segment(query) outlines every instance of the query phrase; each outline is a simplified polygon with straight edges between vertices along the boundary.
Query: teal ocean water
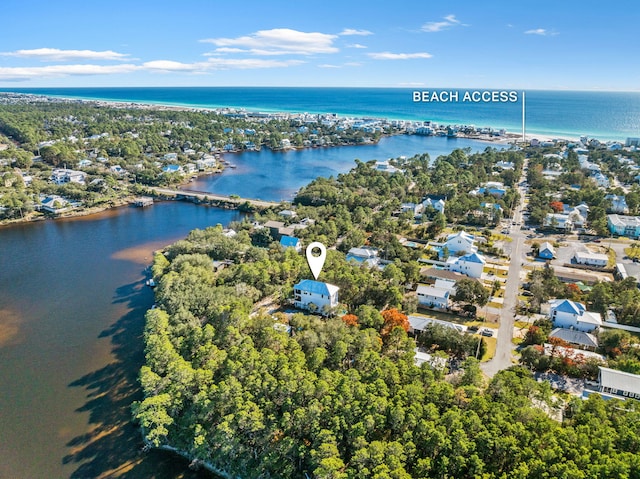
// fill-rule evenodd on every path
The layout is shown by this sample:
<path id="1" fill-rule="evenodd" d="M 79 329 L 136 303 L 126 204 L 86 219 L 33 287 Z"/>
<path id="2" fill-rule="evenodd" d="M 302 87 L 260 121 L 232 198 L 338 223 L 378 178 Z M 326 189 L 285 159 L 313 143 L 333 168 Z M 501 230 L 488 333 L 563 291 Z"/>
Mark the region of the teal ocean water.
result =
<path id="1" fill-rule="evenodd" d="M 2 89 L 8 91 L 41 94 L 64 97 L 209 108 L 226 107 L 244 108 L 250 111 L 279 111 L 321 113 L 334 113 L 347 116 L 376 117 L 425 121 L 429 120 L 441 123 L 474 125 L 478 127 L 490 126 L 520 133 L 522 126 L 522 92 L 518 91 L 518 102 L 413 102 L 413 89 L 376 88 L 204 87 L 171 87 L 123 88 L 76 88 Z M 617 140 L 640 136 L 640 92 L 528 91 L 526 93 L 526 114 L 527 134 L 576 138 L 583 135 L 602 139 Z M 469 90 L 457 89 L 462 100 L 464 92 Z"/>

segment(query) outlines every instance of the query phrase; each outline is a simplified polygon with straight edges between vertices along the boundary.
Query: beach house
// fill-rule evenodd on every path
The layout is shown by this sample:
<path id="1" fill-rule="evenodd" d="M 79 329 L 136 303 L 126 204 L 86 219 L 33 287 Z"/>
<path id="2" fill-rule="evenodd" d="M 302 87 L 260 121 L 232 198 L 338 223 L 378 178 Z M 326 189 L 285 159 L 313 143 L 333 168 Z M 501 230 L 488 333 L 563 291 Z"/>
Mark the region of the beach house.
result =
<path id="1" fill-rule="evenodd" d="M 590 332 L 594 331 L 602 325 L 602 319 L 600 313 L 588 312 L 583 304 L 566 299 L 556 299 L 549 302 L 549 317 L 552 321 L 554 326 L 567 329 L 574 329 L 579 331 Z"/>
<path id="2" fill-rule="evenodd" d="M 464 274 L 472 278 L 480 278 L 482 274 L 486 261 L 482 255 L 476 252 L 461 256 L 457 256 L 449 257 L 445 266 L 448 270 Z"/>
<path id="3" fill-rule="evenodd" d="M 71 183 L 85 184 L 86 173 L 79 171 L 63 168 L 57 168 L 52 171 L 51 180 L 57 185 L 61 185 Z"/>
<path id="4" fill-rule="evenodd" d="M 308 310 L 312 312 L 319 312 L 325 314 L 330 310 L 338 306 L 338 297 L 339 287 L 331 284 L 312 280 L 303 280 L 294 286 L 294 305 L 296 308 Z"/>
<path id="5" fill-rule="evenodd" d="M 607 216 L 607 220 L 609 231 L 613 234 L 634 238 L 638 238 L 640 235 L 640 217 L 634 216 L 627 216 L 615 214 L 611 214 Z"/>
<path id="6" fill-rule="evenodd" d="M 419 284 L 416 292 L 419 305 L 431 308 L 445 309 L 449 307 L 450 301 L 450 296 L 455 293 L 455 281 L 450 281 L 441 279 L 437 279 L 434 285 Z"/>
<path id="7" fill-rule="evenodd" d="M 478 248 L 475 244 L 475 237 L 472 235 L 463 231 L 449 235 L 446 242 L 442 244 L 443 250 L 445 246 L 450 254 L 465 253 L 473 253 L 477 252 Z"/>

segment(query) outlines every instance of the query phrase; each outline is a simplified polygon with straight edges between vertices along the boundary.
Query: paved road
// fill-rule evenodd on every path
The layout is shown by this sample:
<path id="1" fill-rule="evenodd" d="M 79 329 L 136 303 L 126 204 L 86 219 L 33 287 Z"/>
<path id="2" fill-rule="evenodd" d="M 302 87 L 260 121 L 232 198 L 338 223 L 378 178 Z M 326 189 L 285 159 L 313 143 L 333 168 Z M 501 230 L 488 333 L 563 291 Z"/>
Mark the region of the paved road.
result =
<path id="1" fill-rule="evenodd" d="M 510 237 L 512 238 L 509 269 L 505 286 L 504 301 L 500 316 L 500 322 L 497 340 L 496 352 L 493 359 L 482 364 L 482 369 L 489 377 L 493 377 L 498 371 L 508 368 L 514 364 L 513 351 L 514 346 L 512 342 L 518 293 L 520 285 L 520 275 L 524 258 L 524 245 L 525 235 L 520 226 L 524 207 L 525 188 L 520 187 L 520 203 L 515 207 L 513 220 L 520 224 L 512 226 Z M 519 182 L 525 179 L 524 173 Z"/>

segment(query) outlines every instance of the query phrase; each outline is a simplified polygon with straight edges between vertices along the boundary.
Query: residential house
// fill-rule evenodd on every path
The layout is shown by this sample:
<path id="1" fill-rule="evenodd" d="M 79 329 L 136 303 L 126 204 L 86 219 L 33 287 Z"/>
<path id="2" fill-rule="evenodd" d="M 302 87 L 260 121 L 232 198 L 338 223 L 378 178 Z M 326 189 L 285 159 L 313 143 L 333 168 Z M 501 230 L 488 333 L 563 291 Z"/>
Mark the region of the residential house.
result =
<path id="1" fill-rule="evenodd" d="M 640 399 L 640 375 L 630 373 L 599 366 L 599 390 L 601 393 L 614 395 L 621 399 L 630 398 Z"/>
<path id="2" fill-rule="evenodd" d="M 432 325 L 437 325 L 456 330 L 460 333 L 466 332 L 467 327 L 463 325 L 433 318 L 426 317 L 420 316 L 409 315 L 408 318 L 410 327 L 409 332 L 417 334 L 425 330 Z"/>
<path id="3" fill-rule="evenodd" d="M 483 213 L 488 212 L 488 214 L 491 219 L 495 219 L 496 215 L 501 218 L 505 217 L 504 216 L 504 211 L 500 204 L 496 203 L 483 202 L 479 205 L 484 211 L 480 212 Z"/>
<path id="4" fill-rule="evenodd" d="M 70 202 L 64 198 L 60 196 L 56 195 L 51 195 L 44 198 L 39 206 L 39 209 L 51 213 L 60 213 L 66 211 L 70 208 Z"/>
<path id="5" fill-rule="evenodd" d="M 611 205 L 609 209 L 612 213 L 625 214 L 629 213 L 629 209 L 624 195 L 617 195 L 609 194 L 605 196 L 605 200 L 609 201 Z"/>
<path id="6" fill-rule="evenodd" d="M 422 201 L 422 205 L 424 209 L 431 207 L 438 212 L 444 214 L 445 202 L 443 198 L 427 197 Z"/>
<path id="7" fill-rule="evenodd" d="M 79 171 L 63 168 L 57 168 L 52 171 L 51 179 L 56 185 L 60 185 L 68 183 L 72 183 L 85 184 L 86 173 Z"/>
<path id="8" fill-rule="evenodd" d="M 593 312 L 588 312 L 583 304 L 566 299 L 556 299 L 549 302 L 550 309 L 549 316 L 552 321 L 554 326 L 567 329 L 574 329 L 579 331 L 590 332 L 594 331 L 602 325 L 601 314 Z"/>
<path id="9" fill-rule="evenodd" d="M 348 252 L 346 256 L 346 260 L 354 262 L 361 264 L 365 264 L 370 267 L 378 267 L 380 264 L 379 252 L 377 249 L 365 247 L 364 246 L 359 248 L 351 248 Z"/>
<path id="10" fill-rule="evenodd" d="M 461 273 L 473 278 L 480 278 L 482 274 L 486 261 L 483 256 L 476 252 L 459 257 L 455 256 L 448 259 L 445 267 L 452 271 Z"/>
<path id="11" fill-rule="evenodd" d="M 292 227 L 286 227 L 284 223 L 278 221 L 268 220 L 264 225 L 264 227 L 268 228 L 272 237 L 276 240 L 278 240 L 283 236 L 293 236 L 295 229 Z"/>
<path id="12" fill-rule="evenodd" d="M 539 257 L 543 259 L 550 260 L 554 258 L 555 256 L 555 250 L 553 246 L 550 242 L 545 242 L 541 244 L 539 249 L 538 256 Z"/>
<path id="13" fill-rule="evenodd" d="M 331 284 L 312 280 L 303 280 L 294 286 L 294 307 L 307 310 L 314 312 L 316 311 L 326 313 L 327 310 L 337 307 L 338 303 L 338 297 L 339 287 Z"/>
<path id="14" fill-rule="evenodd" d="M 460 232 L 448 235 L 447 240 L 442 246 L 447 248 L 450 254 L 463 253 L 474 253 L 478 251 L 478 247 L 474 245 L 476 237 L 464 231 L 460 231 Z"/>
<path id="15" fill-rule="evenodd" d="M 449 308 L 450 296 L 455 293 L 455 282 L 446 280 L 439 279 L 435 281 L 435 285 L 426 285 L 422 284 L 418 285 L 417 292 L 418 303 L 422 306 L 433 308 L 445 309 Z"/>
<path id="16" fill-rule="evenodd" d="M 497 167 L 504 170 L 507 169 L 514 169 L 515 166 L 513 162 L 509 162 L 501 160 L 494 165 Z"/>
<path id="17" fill-rule="evenodd" d="M 176 164 L 170 164 L 163 167 L 162 170 L 165 173 L 182 173 L 183 171 L 182 167 L 180 165 Z"/>
<path id="18" fill-rule="evenodd" d="M 578 264 L 592 266 L 601 267 L 605 267 L 608 263 L 609 259 L 607 255 L 603 254 L 594 253 L 588 252 L 575 252 L 573 260 Z"/>
<path id="19" fill-rule="evenodd" d="M 562 230 L 568 231 L 572 231 L 575 225 L 569 215 L 558 213 L 548 213 L 543 221 L 543 226 L 550 227 Z"/>
<path id="20" fill-rule="evenodd" d="M 608 178 L 600 172 L 598 172 L 591 176 L 591 177 L 596 183 L 597 187 L 607 188 L 610 186 L 610 182 Z"/>
<path id="21" fill-rule="evenodd" d="M 388 160 L 386 161 L 379 161 L 375 163 L 375 169 L 378 171 L 383 171 L 392 174 L 402 170 L 397 168 L 390 164 Z"/>
<path id="22" fill-rule="evenodd" d="M 503 183 L 497 182 L 486 182 L 485 184 L 478 188 L 470 192 L 471 194 L 476 195 L 480 195 L 489 194 L 498 198 L 501 198 L 506 193 L 506 189 Z"/>
<path id="23" fill-rule="evenodd" d="M 634 238 L 638 238 L 640 235 L 640 217 L 634 216 L 627 216 L 615 214 L 611 214 L 607 216 L 607 218 L 609 231 L 613 234 Z"/>
<path id="24" fill-rule="evenodd" d="M 110 167 L 110 172 L 111 172 L 119 176 L 123 175 L 127 173 L 126 170 L 119 165 L 114 165 Z"/>
<path id="25" fill-rule="evenodd" d="M 402 203 L 401 206 L 401 213 L 410 212 L 415 216 L 419 216 L 422 212 L 424 208 L 424 206 L 420 203 L 421 204 L 411 203 Z"/>
<path id="26" fill-rule="evenodd" d="M 556 328 L 549 334 L 548 338 L 558 338 L 574 346 L 584 349 L 594 351 L 598 348 L 598 338 L 592 334 L 582 331 L 560 328 Z"/>
<path id="27" fill-rule="evenodd" d="M 278 214 L 283 217 L 288 218 L 294 218 L 298 215 L 297 214 L 295 211 L 291 210 L 283 210 L 278 213 Z"/>
<path id="28" fill-rule="evenodd" d="M 284 248 L 293 248 L 296 252 L 300 252 L 302 249 L 302 244 L 300 239 L 295 237 L 285 235 L 280 238 L 280 245 Z"/>

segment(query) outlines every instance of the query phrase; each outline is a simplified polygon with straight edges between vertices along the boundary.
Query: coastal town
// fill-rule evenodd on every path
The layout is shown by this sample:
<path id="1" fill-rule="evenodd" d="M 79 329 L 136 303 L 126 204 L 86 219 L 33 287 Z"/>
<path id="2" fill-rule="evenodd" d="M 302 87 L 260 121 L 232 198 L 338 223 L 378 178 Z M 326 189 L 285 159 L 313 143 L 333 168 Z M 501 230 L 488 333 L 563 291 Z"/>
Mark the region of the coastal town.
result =
<path id="1" fill-rule="evenodd" d="M 313 470 L 315 477 L 335 477 L 336 471 L 381 465 L 395 456 L 397 469 L 427 476 L 457 456 L 461 478 L 474 469 L 451 449 L 434 455 L 428 437 L 449 421 L 462 421 L 465 413 L 483 416 L 475 428 L 506 428 L 525 412 L 550 425 L 556 435 L 566 434 L 559 427 L 591 413 L 574 402 L 640 400 L 640 138 L 606 142 L 595 139 L 528 139 L 525 143 L 501 130 L 375 119 L 344 119 L 334 115 L 260 114 L 228 109 L 212 112 L 63 100 L 44 106 L 40 97 L 7 95 L 0 106 L 0 213 L 11 223 L 86 213 L 129 203 L 152 208 L 155 201 L 185 199 L 201 205 L 238 208 L 248 214 L 228 225 L 212 225 L 156 252 L 146 280 L 155 292 L 155 304 L 147 314 L 144 337 L 146 357 L 139 376 L 145 398 L 133 404 L 133 418 L 141 426 L 146 446 L 174 451 L 222 476 L 258 477 L 262 470 L 296 477 Z M 427 154 L 359 162 L 350 172 L 312 181 L 287 202 L 256 201 L 188 190 L 191 178 L 232 168 L 233 153 L 241 150 L 307 148 L 375 142 L 383 136 L 402 134 L 493 138 L 484 152 L 457 150 L 433 159 Z M 327 247 L 327 261 L 319 278 L 311 279 L 304 257 L 306 247 L 317 240 Z M 489 449 L 479 453 L 477 463 L 496 477 L 500 468 Z M 420 457 L 434 457 L 428 464 L 393 451 L 400 444 Z M 486 413 L 502 400 L 512 412 Z M 374 458 L 379 447 L 390 452 Z"/>

